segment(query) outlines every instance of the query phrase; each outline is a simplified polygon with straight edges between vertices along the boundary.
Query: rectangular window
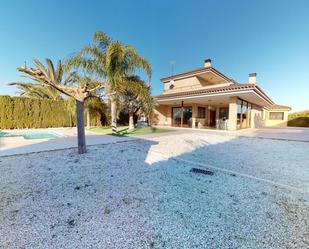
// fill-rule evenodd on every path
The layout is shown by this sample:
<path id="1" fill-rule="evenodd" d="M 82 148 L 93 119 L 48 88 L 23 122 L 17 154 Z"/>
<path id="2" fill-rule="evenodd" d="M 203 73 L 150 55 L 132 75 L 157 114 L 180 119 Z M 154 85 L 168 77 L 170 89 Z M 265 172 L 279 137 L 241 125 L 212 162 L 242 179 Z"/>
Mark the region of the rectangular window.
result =
<path id="1" fill-rule="evenodd" d="M 203 107 L 198 107 L 198 118 L 205 118 L 206 116 L 206 109 Z"/>
<path id="2" fill-rule="evenodd" d="M 248 112 L 251 112 L 252 107 L 251 103 L 248 103 Z"/>
<path id="3" fill-rule="evenodd" d="M 237 100 L 237 129 L 240 129 L 241 127 L 241 121 L 242 105 L 242 100 L 238 99 Z"/>
<path id="4" fill-rule="evenodd" d="M 173 107 L 172 110 L 172 125 L 175 126 L 181 127 L 182 113 L 182 108 L 180 107 Z"/>
<path id="5" fill-rule="evenodd" d="M 252 104 L 246 101 L 239 99 L 237 101 L 237 129 L 241 129 L 250 127 L 250 121 L 251 123 L 250 116 L 252 115 L 250 115 L 252 107 Z"/>
<path id="6" fill-rule="evenodd" d="M 269 120 L 284 120 L 284 112 L 269 112 Z"/>
<path id="7" fill-rule="evenodd" d="M 220 108 L 219 111 L 219 118 L 222 119 L 228 119 L 228 108 L 224 107 L 225 108 Z"/>
<path id="8" fill-rule="evenodd" d="M 242 121 L 241 128 L 247 128 L 247 115 L 248 107 L 247 109 L 248 104 L 247 102 L 243 100 L 242 103 Z"/>

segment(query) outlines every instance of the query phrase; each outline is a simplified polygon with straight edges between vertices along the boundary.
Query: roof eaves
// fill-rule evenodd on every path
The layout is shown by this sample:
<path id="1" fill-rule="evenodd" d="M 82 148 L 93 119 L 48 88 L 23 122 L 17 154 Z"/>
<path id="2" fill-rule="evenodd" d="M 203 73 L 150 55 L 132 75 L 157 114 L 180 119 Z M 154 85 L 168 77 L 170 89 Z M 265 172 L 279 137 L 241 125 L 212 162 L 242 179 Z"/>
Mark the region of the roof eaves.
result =
<path id="1" fill-rule="evenodd" d="M 275 104 L 270 107 L 265 109 L 272 110 L 289 110 L 289 112 L 292 108 L 291 107 L 282 105 Z"/>
<path id="2" fill-rule="evenodd" d="M 155 98 L 160 99 L 162 99 L 172 97 L 178 97 L 194 95 L 193 96 L 200 94 L 208 94 L 215 93 L 213 94 L 220 93 L 231 92 L 235 91 L 244 90 L 253 90 L 255 86 L 254 84 L 239 84 L 235 83 L 235 84 L 224 87 L 216 87 L 205 89 L 195 90 L 191 91 L 181 92 L 166 94 L 155 96 Z"/>
<path id="3" fill-rule="evenodd" d="M 163 82 L 174 78 L 175 78 L 187 75 L 192 73 L 196 73 L 202 71 L 206 70 L 204 69 L 210 69 L 208 68 L 197 68 L 199 69 L 195 69 L 187 71 L 173 75 L 172 75 L 165 77 L 164 77 L 159 80 Z"/>
<path id="4" fill-rule="evenodd" d="M 255 88 L 257 89 L 259 94 L 265 98 L 270 104 L 274 104 L 273 100 L 257 85 L 255 83 Z"/>
<path id="5" fill-rule="evenodd" d="M 201 95 L 206 94 L 214 94 L 227 93 L 231 93 L 239 91 L 243 91 L 252 90 L 261 97 L 267 102 L 271 105 L 274 105 L 274 103 L 259 87 L 255 84 L 236 84 L 238 83 L 224 87 L 196 90 L 192 91 L 182 92 L 167 94 L 160 95 L 155 97 L 156 100 L 163 100 L 169 98 L 179 98 L 184 97 Z"/>

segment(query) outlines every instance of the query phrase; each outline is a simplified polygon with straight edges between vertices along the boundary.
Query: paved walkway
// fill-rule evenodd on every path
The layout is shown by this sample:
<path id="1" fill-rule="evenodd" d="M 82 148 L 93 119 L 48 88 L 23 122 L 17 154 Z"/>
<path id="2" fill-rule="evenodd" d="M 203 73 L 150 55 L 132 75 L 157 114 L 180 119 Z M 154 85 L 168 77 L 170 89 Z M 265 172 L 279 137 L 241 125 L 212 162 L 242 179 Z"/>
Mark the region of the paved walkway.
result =
<path id="1" fill-rule="evenodd" d="M 74 134 L 70 136 L 54 139 L 39 139 L 27 140 L 22 137 L 14 137 L 0 138 L 0 156 L 7 156 L 11 155 L 31 153 L 36 152 L 56 150 L 71 148 L 77 148 L 77 138 Z M 138 139 L 131 137 L 120 137 L 108 135 L 97 135 L 87 134 L 86 137 L 86 144 L 89 145 L 107 144 Z"/>
<path id="2" fill-rule="evenodd" d="M 77 147 L 76 129 L 52 129 L 52 130 L 67 136 L 62 138 L 52 139 L 44 139 L 26 140 L 22 137 L 18 137 L 0 138 L 0 156 L 6 156 L 20 154 L 63 149 Z M 174 130 L 173 134 L 203 133 L 203 134 L 207 133 L 227 136 L 246 137 L 255 137 L 267 139 L 273 139 L 294 141 L 309 142 L 309 128 L 275 128 L 253 129 L 248 129 L 237 131 L 226 131 L 206 129 L 176 128 L 172 128 L 168 127 Z M 133 137 L 119 137 L 107 135 L 96 135 L 92 132 L 87 132 L 86 141 L 87 145 L 91 145 L 106 144 L 137 139 L 145 139 L 150 140 L 156 137 L 166 136 L 172 134 L 168 132 L 166 133 L 160 133 L 150 134 Z"/>
<path id="3" fill-rule="evenodd" d="M 294 141 L 300 141 L 309 142 L 309 128 L 299 128 L 289 127 L 287 128 L 268 128 L 248 130 L 244 130 L 239 133 L 240 136 L 253 137 L 257 137 L 273 139 L 287 140 Z"/>
<path id="4" fill-rule="evenodd" d="M 297 141 L 309 142 L 309 128 L 288 127 L 286 128 L 272 128 L 250 129 L 246 129 L 234 131 L 230 131 L 210 129 L 185 128 L 171 127 L 167 128 L 172 129 L 179 133 L 200 132 L 221 135 L 226 135 L 242 137 L 254 137 L 272 139 L 284 140 Z M 160 126 L 161 129 L 164 126 Z"/>

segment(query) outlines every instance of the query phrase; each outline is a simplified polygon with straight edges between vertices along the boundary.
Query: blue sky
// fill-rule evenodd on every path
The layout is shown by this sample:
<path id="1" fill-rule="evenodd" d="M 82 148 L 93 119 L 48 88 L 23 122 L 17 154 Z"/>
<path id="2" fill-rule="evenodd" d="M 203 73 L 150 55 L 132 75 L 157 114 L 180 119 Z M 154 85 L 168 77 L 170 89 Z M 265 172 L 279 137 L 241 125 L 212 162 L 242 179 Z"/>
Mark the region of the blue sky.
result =
<path id="1" fill-rule="evenodd" d="M 106 32 L 112 38 L 134 46 L 140 54 L 149 59 L 153 68 L 152 86 L 154 95 L 162 92 L 162 84 L 159 79 L 171 73 L 169 61 L 176 61 L 175 73 L 201 67 L 204 59 L 211 58 L 215 67 L 228 76 L 241 83 L 247 82 L 249 72 L 258 72 L 258 83 L 275 102 L 291 106 L 294 111 L 309 109 L 309 1 L 257 0 L 249 0 L 173 1 L 102 1 L 71 1 L 7 0 L 0 3 L 0 94 L 16 94 L 16 89 L 6 83 L 23 80 L 16 70 L 16 66 L 23 65 L 25 60 L 29 66 L 34 58 L 44 59 L 49 58 L 56 60 L 66 58 L 84 46 L 90 43 L 93 33 L 98 30 Z"/>

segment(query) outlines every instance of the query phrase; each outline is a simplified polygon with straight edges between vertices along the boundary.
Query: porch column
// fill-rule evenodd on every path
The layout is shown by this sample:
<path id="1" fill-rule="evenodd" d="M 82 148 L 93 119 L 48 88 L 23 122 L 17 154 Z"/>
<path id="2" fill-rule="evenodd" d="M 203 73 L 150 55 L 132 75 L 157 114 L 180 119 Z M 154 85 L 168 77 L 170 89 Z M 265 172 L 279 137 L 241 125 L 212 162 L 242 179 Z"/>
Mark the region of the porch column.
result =
<path id="1" fill-rule="evenodd" d="M 196 104 L 192 104 L 192 128 L 197 128 L 195 124 L 196 122 L 196 118 L 198 113 L 197 109 L 197 105 Z"/>
<path id="2" fill-rule="evenodd" d="M 237 97 L 232 97 L 230 98 L 229 107 L 229 117 L 228 126 L 228 130 L 236 130 L 237 128 Z"/>
<path id="3" fill-rule="evenodd" d="M 210 124 L 210 114 L 211 106 L 207 106 L 207 114 L 206 112 L 207 118 L 207 125 L 209 128 Z"/>
<path id="4" fill-rule="evenodd" d="M 217 130 L 217 120 L 219 120 L 219 115 L 220 117 L 219 113 L 220 109 L 218 105 L 216 108 L 216 115 L 215 126 Z"/>
<path id="5" fill-rule="evenodd" d="M 219 118 L 220 107 L 218 105 L 216 108 L 216 120 L 220 119 Z"/>

